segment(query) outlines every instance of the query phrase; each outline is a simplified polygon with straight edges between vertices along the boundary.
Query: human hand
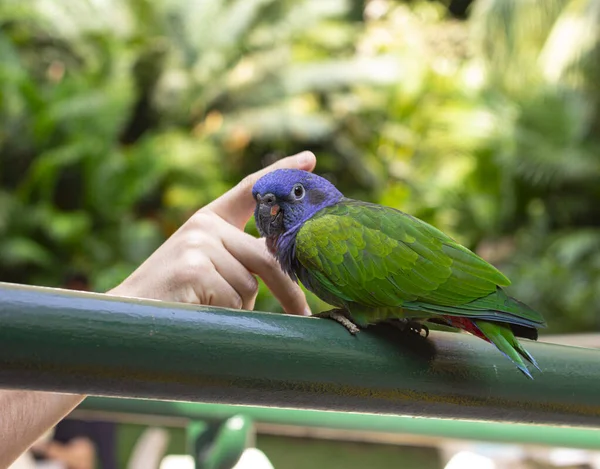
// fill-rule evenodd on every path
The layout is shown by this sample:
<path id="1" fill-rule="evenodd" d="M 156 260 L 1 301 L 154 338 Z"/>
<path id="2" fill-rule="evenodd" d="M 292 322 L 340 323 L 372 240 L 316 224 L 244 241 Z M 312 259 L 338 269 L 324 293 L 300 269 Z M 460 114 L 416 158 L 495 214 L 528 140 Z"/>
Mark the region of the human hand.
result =
<path id="1" fill-rule="evenodd" d="M 61 467 L 67 467 L 70 469 L 92 469 L 95 467 L 96 455 L 96 449 L 94 444 L 88 437 L 77 437 L 64 444 L 57 441 L 50 441 L 42 448 L 38 448 L 37 454 L 44 456 L 44 458 L 54 463 L 59 463 Z"/>
<path id="2" fill-rule="evenodd" d="M 243 231 L 254 210 L 255 204 L 251 191 L 255 182 L 266 173 L 282 168 L 289 168 L 313 171 L 317 158 L 310 152 L 304 152 L 280 160 L 262 170 L 248 176 L 232 189 L 197 212 L 188 220 L 133 273 L 117 287 L 107 293 L 114 295 L 218 306 L 240 309 L 253 309 L 258 289 L 258 283 L 254 275 L 258 275 L 280 302 L 287 313 L 309 315 L 310 311 L 302 290 L 281 270 L 279 265 L 267 250 L 264 239 L 257 239 Z"/>

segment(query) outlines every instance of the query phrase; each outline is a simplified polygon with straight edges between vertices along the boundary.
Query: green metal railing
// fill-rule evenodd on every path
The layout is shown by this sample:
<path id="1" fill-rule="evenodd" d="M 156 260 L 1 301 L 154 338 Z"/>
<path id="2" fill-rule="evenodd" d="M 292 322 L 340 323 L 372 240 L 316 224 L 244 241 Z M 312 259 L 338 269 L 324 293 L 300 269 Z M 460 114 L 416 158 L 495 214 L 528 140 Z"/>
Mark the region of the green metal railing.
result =
<path id="1" fill-rule="evenodd" d="M 214 422 L 223 422 L 238 415 L 243 415 L 255 422 L 280 426 L 291 426 L 342 431 L 341 436 L 356 432 L 396 436 L 395 441 L 410 440 L 411 436 L 425 437 L 430 444 L 439 439 L 458 439 L 475 440 L 502 443 L 513 443 L 589 449 L 600 449 L 600 429 L 588 428 L 473 421 L 345 412 L 331 412 L 280 408 L 147 400 L 89 397 L 77 408 L 84 411 L 82 415 L 93 415 L 96 419 L 99 411 L 106 418 L 113 416 L 125 417 L 125 421 L 138 415 L 161 417 L 174 417 L 182 419 L 184 425 L 193 421 Z M 390 441 L 390 438 L 373 438 L 377 441 Z"/>
<path id="2" fill-rule="evenodd" d="M 600 426 L 600 351 L 538 343 L 526 344 L 543 369 L 532 381 L 523 377 L 508 360 L 485 342 L 465 334 L 434 332 L 426 339 L 387 328 L 372 328 L 353 337 L 335 322 L 321 319 L 115 298 L 103 295 L 0 284 L 0 386 L 98 395 L 329 410 L 534 423 L 553 423 Z"/>
<path id="3" fill-rule="evenodd" d="M 428 339 L 383 327 L 373 327 L 353 337 L 331 320 L 110 297 L 104 295 L 4 284 L 0 284 L 0 387 L 83 393 L 95 395 L 243 405 L 239 412 L 258 421 L 269 413 L 270 418 L 300 422 L 305 418 L 317 422 L 332 414 L 335 427 L 365 429 L 381 426 L 386 431 L 475 437 L 479 431 L 489 432 L 485 439 L 508 441 L 508 426 L 497 422 L 547 424 L 531 433 L 529 425 L 509 425 L 517 433 L 530 434 L 528 441 L 591 448 L 598 430 L 582 428 L 561 429 L 547 425 L 562 424 L 600 428 L 600 351 L 538 343 L 526 344 L 544 371 L 535 373 L 535 381 L 527 380 L 491 345 L 468 335 L 433 331 Z M 185 407 L 186 418 L 194 414 L 206 419 L 207 409 Z M 179 403 L 161 403 L 163 412 L 178 412 Z M 482 420 L 487 422 L 449 422 L 443 418 Z M 296 408 L 257 411 L 251 406 Z M 142 404 L 124 400 L 129 410 Z M 220 418 L 231 418 L 235 412 L 228 410 Z M 237 436 L 223 440 L 238 442 L 245 439 Z M 430 417 L 420 420 L 406 416 Z M 321 411 L 354 412 L 344 414 Z"/>
<path id="4" fill-rule="evenodd" d="M 233 415 L 217 424 L 210 425 L 204 420 L 193 420 L 187 426 L 187 440 L 188 452 L 194 457 L 196 469 L 231 469 L 238 462 L 246 448 L 253 446 L 255 437 L 253 423 L 247 415 Z"/>

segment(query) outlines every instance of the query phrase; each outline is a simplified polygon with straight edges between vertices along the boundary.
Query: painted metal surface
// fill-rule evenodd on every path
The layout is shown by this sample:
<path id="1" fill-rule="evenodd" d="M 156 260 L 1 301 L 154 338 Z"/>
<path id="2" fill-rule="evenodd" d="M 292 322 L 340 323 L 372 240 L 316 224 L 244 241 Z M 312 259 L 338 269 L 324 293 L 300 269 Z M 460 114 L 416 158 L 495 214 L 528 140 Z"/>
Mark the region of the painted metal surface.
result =
<path id="1" fill-rule="evenodd" d="M 255 445 L 255 433 L 252 420 L 248 416 L 236 414 L 227 417 L 217 424 L 209 424 L 204 421 L 193 420 L 188 424 L 186 434 L 189 452 L 194 459 L 196 469 L 229 469 L 235 466 L 246 449 Z"/>
<path id="2" fill-rule="evenodd" d="M 0 387 L 76 392 L 97 395 L 330 410 L 537 423 L 562 423 L 600 427 L 600 351 L 536 343 L 526 344 L 544 371 L 528 381 L 491 345 L 468 335 L 434 332 L 426 339 L 389 328 L 372 328 L 353 337 L 331 320 L 173 304 L 3 284 L 0 288 Z"/>
<path id="3" fill-rule="evenodd" d="M 417 435 L 430 437 L 473 440 L 503 443 L 512 443 L 592 449 L 600 449 L 600 429 L 589 428 L 458 420 L 346 412 L 330 412 L 281 408 L 165 401 L 89 397 L 78 407 L 81 409 L 126 415 L 147 415 L 176 417 L 218 422 L 238 414 L 250 417 L 254 422 L 282 425 L 392 434 Z"/>
<path id="4" fill-rule="evenodd" d="M 201 454 L 197 458 L 197 469 L 229 469 L 235 466 L 246 449 L 255 445 L 255 438 L 252 420 L 247 416 L 238 414 L 230 417 L 221 425 L 214 441 L 209 450 L 205 455 Z"/>

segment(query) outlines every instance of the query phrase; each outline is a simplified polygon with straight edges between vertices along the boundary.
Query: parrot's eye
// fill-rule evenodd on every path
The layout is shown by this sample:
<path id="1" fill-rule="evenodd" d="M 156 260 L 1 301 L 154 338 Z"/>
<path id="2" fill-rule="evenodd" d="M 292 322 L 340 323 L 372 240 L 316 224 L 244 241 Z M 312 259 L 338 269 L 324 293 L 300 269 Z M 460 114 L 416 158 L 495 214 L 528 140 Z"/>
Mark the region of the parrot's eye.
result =
<path id="1" fill-rule="evenodd" d="M 305 194 L 305 190 L 303 186 L 301 184 L 297 184 L 292 188 L 292 193 L 295 199 L 299 200 L 303 198 Z"/>

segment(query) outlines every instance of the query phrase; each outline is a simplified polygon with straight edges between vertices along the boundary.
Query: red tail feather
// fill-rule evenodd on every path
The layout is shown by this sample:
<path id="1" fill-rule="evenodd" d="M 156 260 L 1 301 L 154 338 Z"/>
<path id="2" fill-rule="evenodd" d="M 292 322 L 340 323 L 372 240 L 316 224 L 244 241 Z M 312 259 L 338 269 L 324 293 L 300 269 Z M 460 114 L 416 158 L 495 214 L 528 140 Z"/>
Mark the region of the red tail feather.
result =
<path id="1" fill-rule="evenodd" d="M 443 317 L 447 322 L 451 326 L 465 331 L 470 333 L 488 342 L 491 342 L 483 334 L 472 320 L 465 317 L 461 317 L 445 315 Z"/>

